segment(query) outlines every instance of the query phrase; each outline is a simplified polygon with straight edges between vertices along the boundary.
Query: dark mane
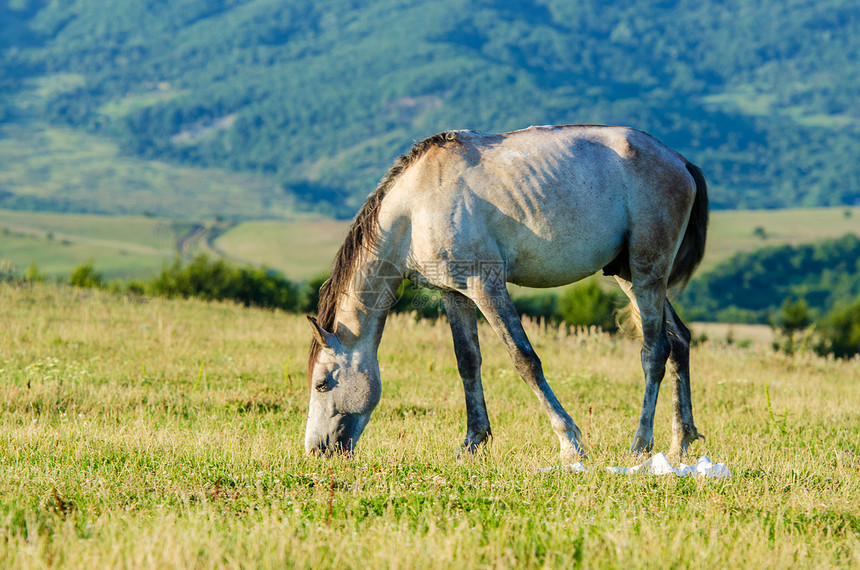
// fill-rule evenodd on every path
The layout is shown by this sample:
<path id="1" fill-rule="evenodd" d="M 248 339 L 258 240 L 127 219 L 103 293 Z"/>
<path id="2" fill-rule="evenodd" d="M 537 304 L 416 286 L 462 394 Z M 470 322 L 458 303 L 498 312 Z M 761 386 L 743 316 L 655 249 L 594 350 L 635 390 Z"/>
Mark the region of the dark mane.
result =
<path id="1" fill-rule="evenodd" d="M 444 145 L 447 141 L 457 141 L 457 131 L 438 133 L 413 145 L 409 153 L 398 158 L 359 210 L 345 239 L 335 257 L 330 276 L 320 288 L 317 320 L 320 326 L 327 331 L 334 332 L 335 316 L 339 299 L 351 280 L 357 262 L 362 251 L 372 248 L 379 234 L 378 227 L 378 218 L 382 200 L 401 174 L 432 147 Z M 313 366 L 321 347 L 314 338 L 311 343 L 309 357 L 309 378 L 313 373 Z"/>

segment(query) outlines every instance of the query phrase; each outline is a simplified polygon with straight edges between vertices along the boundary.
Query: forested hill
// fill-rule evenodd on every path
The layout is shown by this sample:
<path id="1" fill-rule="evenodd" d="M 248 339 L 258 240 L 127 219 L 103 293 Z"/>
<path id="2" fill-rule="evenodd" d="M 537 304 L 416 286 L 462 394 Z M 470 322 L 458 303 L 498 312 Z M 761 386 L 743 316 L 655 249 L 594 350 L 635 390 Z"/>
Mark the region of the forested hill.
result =
<path id="1" fill-rule="evenodd" d="M 765 323 L 776 314 L 783 301 L 802 299 L 814 313 L 823 314 L 839 304 L 860 298 L 860 237 L 850 234 L 837 239 L 797 245 L 782 245 L 736 254 L 709 272 L 694 278 L 678 300 L 685 309 L 685 316 L 693 320 L 728 322 L 754 322 Z"/>
<path id="2" fill-rule="evenodd" d="M 860 7 L 856 0 L 642 0 L 635 2 L 584 0 L 142 0 L 67 0 L 0 0 L 1 89 L 6 100 L 28 85 L 24 76 L 58 76 L 38 113 L 50 121 L 113 137 L 129 155 L 188 164 L 262 173 L 313 208 L 349 217 L 398 154 L 416 140 L 445 129 L 510 130 L 534 124 L 585 123 L 627 124 L 647 130 L 703 167 L 711 180 L 713 206 L 726 208 L 853 204 L 860 202 Z M 0 105 L 0 119 L 17 120 L 8 105 Z"/>

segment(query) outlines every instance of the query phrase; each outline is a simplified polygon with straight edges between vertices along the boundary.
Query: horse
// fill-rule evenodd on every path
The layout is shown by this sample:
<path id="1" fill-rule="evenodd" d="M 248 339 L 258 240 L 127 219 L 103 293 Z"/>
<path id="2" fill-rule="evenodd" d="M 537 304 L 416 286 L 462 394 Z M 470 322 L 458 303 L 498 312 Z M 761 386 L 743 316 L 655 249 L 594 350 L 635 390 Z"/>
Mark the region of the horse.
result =
<path id="1" fill-rule="evenodd" d="M 642 338 L 641 361 L 646 383 L 639 421 L 630 450 L 638 454 L 652 450 L 654 412 L 661 382 L 668 368 L 674 381 L 671 453 L 681 457 L 700 436 L 693 421 L 689 369 L 690 333 L 667 299 L 667 291 L 684 286 L 703 257 L 708 223 L 707 185 L 702 170 L 648 134 L 631 128 L 593 125 L 535 126 L 502 134 L 460 130 L 440 133 L 417 143 L 394 163 L 358 212 L 334 261 L 330 277 L 321 288 L 317 318 L 308 315 L 312 336 L 308 365 L 310 396 L 304 444 L 307 454 L 351 455 L 382 394 L 377 352 L 386 319 L 403 279 L 439 291 L 450 326 L 458 369 L 464 387 L 467 425 L 461 452 L 474 453 L 492 437 L 482 386 L 476 307 L 506 347 L 520 376 L 534 392 L 560 442 L 561 459 L 568 463 L 584 456 L 580 430 L 553 393 L 508 292 L 506 282 L 529 287 L 555 287 L 575 282 L 600 271 L 615 278 L 627 297 Z"/>

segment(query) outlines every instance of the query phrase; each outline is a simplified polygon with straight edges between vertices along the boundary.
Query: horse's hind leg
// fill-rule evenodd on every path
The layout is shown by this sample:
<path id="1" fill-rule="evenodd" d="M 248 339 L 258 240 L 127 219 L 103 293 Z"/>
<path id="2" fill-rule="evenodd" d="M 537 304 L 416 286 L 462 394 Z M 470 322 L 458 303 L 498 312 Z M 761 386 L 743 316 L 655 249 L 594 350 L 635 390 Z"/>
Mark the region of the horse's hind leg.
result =
<path id="1" fill-rule="evenodd" d="M 691 397 L 689 365 L 689 355 L 691 336 L 689 329 L 682 322 L 667 299 L 666 302 L 666 320 L 671 348 L 671 353 L 669 359 L 669 371 L 674 380 L 673 387 L 673 404 L 672 441 L 669 454 L 680 458 L 686 455 L 689 444 L 700 438 L 705 439 L 698 432 L 693 421 Z"/>
<path id="2" fill-rule="evenodd" d="M 474 453 L 480 445 L 486 442 L 492 435 L 485 403 L 480 373 L 482 359 L 479 346 L 476 309 L 474 302 L 460 293 L 452 291 L 443 291 L 442 298 L 451 328 L 459 372 L 464 386 L 467 417 L 467 432 L 462 448 L 465 453 Z"/>
<path id="3" fill-rule="evenodd" d="M 584 454 L 580 445 L 581 432 L 559 402 L 545 379 L 540 360 L 534 350 L 522 326 L 518 312 L 508 294 L 504 284 L 495 280 L 482 282 L 479 287 L 471 288 L 469 292 L 496 333 L 503 341 L 518 371 L 527 384 L 531 387 L 550 419 L 552 428 L 560 442 L 562 461 L 576 460 Z"/>
<path id="4" fill-rule="evenodd" d="M 616 279 L 638 309 L 643 337 L 643 345 L 640 355 L 645 378 L 645 389 L 639 422 L 630 450 L 637 453 L 650 451 L 653 446 L 653 423 L 660 386 L 665 373 L 667 360 L 671 352 L 671 345 L 668 338 L 664 316 L 664 306 L 666 291 L 665 283 L 661 280 L 654 279 L 633 284 L 617 276 Z"/>

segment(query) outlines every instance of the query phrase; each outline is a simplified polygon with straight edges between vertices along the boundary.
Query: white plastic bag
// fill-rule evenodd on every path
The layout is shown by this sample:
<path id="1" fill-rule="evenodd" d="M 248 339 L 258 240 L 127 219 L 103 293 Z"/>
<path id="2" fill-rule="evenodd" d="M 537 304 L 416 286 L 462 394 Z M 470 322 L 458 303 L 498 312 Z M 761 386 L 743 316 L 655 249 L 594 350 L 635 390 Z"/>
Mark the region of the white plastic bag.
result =
<path id="1" fill-rule="evenodd" d="M 674 474 L 681 477 L 696 476 L 719 478 L 730 477 L 730 471 L 724 463 L 715 464 L 706 456 L 702 456 L 693 466 L 682 463 L 675 469 L 663 453 L 658 453 L 642 464 L 631 467 L 623 467 L 615 466 L 606 468 L 610 472 L 628 475 L 640 472 L 656 475 L 663 475 Z M 564 469 L 576 474 L 588 472 L 587 468 L 582 462 L 564 466 Z M 540 473 L 548 473 L 554 471 L 557 467 L 540 468 Z"/>
<path id="2" fill-rule="evenodd" d="M 719 478 L 730 477 L 730 471 L 724 463 L 715 464 L 706 456 L 702 456 L 695 465 L 680 464 L 679 468 L 674 468 L 664 453 L 658 453 L 642 464 L 628 468 L 622 467 L 608 467 L 607 470 L 614 473 L 627 474 L 632 474 L 640 471 L 657 475 L 673 474 L 683 477 L 690 475 Z"/>

